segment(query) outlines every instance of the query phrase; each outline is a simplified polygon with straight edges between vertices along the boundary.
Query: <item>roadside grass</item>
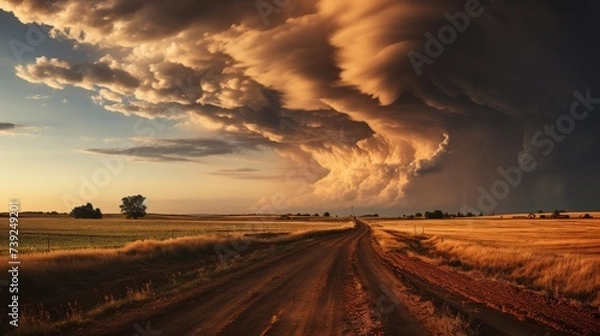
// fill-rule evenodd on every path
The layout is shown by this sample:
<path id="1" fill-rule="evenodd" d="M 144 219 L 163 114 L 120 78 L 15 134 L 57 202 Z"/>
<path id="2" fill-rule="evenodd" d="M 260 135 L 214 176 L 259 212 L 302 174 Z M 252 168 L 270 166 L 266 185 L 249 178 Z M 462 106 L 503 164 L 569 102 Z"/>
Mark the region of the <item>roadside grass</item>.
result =
<path id="1" fill-rule="evenodd" d="M 371 223 L 377 240 L 386 252 L 404 253 L 417 256 L 427 262 L 447 265 L 461 270 L 489 278 L 505 280 L 531 289 L 544 292 L 551 296 L 600 309 L 600 239 L 600 220 L 596 219 L 551 220 L 489 219 L 470 220 L 452 219 L 454 220 L 375 221 Z M 418 236 L 414 235 L 414 226 L 418 227 Z M 423 229 L 426 235 L 420 235 Z"/>

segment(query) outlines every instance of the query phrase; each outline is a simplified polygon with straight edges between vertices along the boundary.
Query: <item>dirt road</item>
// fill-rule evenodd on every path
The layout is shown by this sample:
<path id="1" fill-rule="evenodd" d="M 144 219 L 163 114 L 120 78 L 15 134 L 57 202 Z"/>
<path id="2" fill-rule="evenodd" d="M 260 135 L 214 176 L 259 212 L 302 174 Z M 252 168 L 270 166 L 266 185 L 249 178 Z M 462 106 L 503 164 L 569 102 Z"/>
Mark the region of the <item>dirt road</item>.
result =
<path id="1" fill-rule="evenodd" d="M 471 327 L 481 335 L 527 335 L 600 334 L 600 320 L 590 312 L 570 307 L 565 303 L 552 302 L 553 308 L 536 316 L 536 309 L 542 309 L 544 301 L 529 292 L 524 299 L 520 291 L 502 292 L 501 303 L 485 301 L 496 300 L 494 288 L 487 288 L 487 292 L 477 286 L 491 286 L 452 272 L 436 277 L 432 276 L 439 271 L 421 262 L 397 256 L 386 256 L 373 243 L 369 227 L 359 221 L 355 230 L 306 240 L 235 271 L 225 274 L 193 289 L 184 291 L 171 298 L 158 300 L 142 308 L 124 312 L 109 321 L 102 321 L 92 328 L 77 331 L 79 335 L 359 335 L 419 335 L 444 334 L 444 326 L 435 325 L 442 322 L 431 316 L 435 312 L 423 310 L 423 300 L 431 301 L 437 308 L 445 306 L 451 314 L 460 314 L 471 321 Z M 510 300 L 517 302 L 514 309 L 503 307 Z M 529 308 L 532 314 L 525 314 Z"/>

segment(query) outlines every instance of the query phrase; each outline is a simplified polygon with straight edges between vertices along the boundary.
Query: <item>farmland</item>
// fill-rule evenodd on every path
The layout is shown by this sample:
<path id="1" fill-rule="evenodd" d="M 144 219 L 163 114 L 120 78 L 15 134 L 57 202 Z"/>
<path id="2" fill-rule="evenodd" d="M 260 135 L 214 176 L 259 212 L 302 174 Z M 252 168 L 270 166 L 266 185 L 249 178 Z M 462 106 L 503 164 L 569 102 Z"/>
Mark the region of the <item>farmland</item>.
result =
<path id="1" fill-rule="evenodd" d="M 19 222 L 20 248 L 20 253 L 42 252 L 88 248 L 114 248 L 121 247 L 130 242 L 149 239 L 160 240 L 199 235 L 224 236 L 234 233 L 251 235 L 265 233 L 282 234 L 313 229 L 325 229 L 338 226 L 349 219 L 318 217 L 310 217 L 298 216 L 288 220 L 273 216 L 258 217 L 246 216 L 192 216 L 170 215 L 150 215 L 144 218 L 135 220 L 126 219 L 121 215 L 107 215 L 102 219 L 76 219 L 63 215 L 24 215 Z M 0 242 L 3 246 L 7 246 L 7 235 L 1 235 Z M 0 255 L 5 254 L 7 251 L 0 251 Z"/>

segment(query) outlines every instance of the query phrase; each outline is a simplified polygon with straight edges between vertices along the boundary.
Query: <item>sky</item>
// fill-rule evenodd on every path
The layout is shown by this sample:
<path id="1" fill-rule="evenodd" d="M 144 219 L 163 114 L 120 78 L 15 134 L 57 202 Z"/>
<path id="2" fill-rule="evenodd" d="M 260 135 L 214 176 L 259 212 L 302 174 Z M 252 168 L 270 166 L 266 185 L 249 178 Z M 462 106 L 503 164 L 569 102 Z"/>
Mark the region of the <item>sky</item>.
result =
<path id="1" fill-rule="evenodd" d="M 600 5 L 595 1 L 459 1 L 375 0 L 371 1 L 299 0 L 148 1 L 0 0 L 0 148 L 4 162 L 0 177 L 3 199 L 19 199 L 23 210 L 66 211 L 89 201 L 106 212 L 117 212 L 121 197 L 138 194 L 146 196 L 150 213 L 246 213 L 329 212 L 344 215 L 350 212 L 396 215 L 439 209 L 451 212 L 496 213 L 561 209 L 600 210 L 600 78 Z"/>

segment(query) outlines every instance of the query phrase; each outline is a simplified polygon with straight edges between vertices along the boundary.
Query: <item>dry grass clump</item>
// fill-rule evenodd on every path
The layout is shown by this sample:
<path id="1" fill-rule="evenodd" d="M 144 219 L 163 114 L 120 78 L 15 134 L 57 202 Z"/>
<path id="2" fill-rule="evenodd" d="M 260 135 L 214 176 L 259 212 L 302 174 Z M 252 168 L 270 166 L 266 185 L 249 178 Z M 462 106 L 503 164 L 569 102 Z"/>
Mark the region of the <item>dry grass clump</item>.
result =
<path id="1" fill-rule="evenodd" d="M 435 330 L 434 334 L 441 336 L 469 336 L 476 335 L 477 331 L 472 326 L 472 320 L 459 314 L 455 315 L 447 308 L 439 309 L 432 319 L 431 323 L 436 327 L 432 328 Z"/>

